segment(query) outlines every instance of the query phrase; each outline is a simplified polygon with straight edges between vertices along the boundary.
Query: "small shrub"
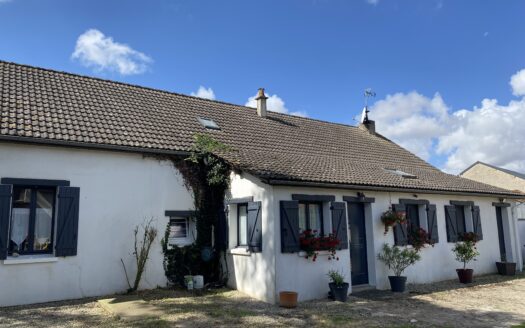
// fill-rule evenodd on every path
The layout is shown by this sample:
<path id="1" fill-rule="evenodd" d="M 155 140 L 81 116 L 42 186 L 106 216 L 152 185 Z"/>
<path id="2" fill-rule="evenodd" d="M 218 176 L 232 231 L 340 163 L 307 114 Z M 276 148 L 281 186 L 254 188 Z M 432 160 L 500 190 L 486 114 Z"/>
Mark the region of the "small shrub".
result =
<path id="1" fill-rule="evenodd" d="M 407 267 L 414 264 L 421 259 L 420 255 L 419 255 L 417 250 L 413 249 L 406 248 L 401 248 L 397 246 L 392 246 L 392 247 L 385 243 L 383 246 L 382 251 L 377 255 L 378 259 L 386 264 L 390 270 L 392 270 L 396 276 L 400 276 Z"/>
<path id="2" fill-rule="evenodd" d="M 476 260 L 476 257 L 480 254 L 477 250 L 475 242 L 470 240 L 465 241 L 461 241 L 456 243 L 452 251 L 454 252 L 457 261 L 463 263 L 463 269 L 466 269 L 466 265 L 470 262 Z"/>
<path id="3" fill-rule="evenodd" d="M 335 270 L 330 270 L 327 275 L 329 276 L 331 282 L 335 284 L 336 286 L 340 286 L 344 284 L 344 275 Z"/>

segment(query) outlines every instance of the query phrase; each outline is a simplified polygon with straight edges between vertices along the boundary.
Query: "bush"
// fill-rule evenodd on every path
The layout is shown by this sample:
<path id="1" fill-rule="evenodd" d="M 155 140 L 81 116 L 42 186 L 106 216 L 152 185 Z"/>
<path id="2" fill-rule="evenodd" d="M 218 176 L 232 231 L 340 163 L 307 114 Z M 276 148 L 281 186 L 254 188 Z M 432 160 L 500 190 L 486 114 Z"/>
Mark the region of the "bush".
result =
<path id="1" fill-rule="evenodd" d="M 461 241 L 456 243 L 452 251 L 454 252 L 457 261 L 463 263 L 463 269 L 466 269 L 466 265 L 470 262 L 474 260 L 480 254 L 477 250 L 475 242 L 471 240 L 467 240 L 465 241 Z"/>
<path id="2" fill-rule="evenodd" d="M 392 270 L 396 276 L 400 276 L 403 272 L 408 266 L 412 265 L 421 259 L 420 255 L 419 255 L 417 250 L 413 249 L 406 248 L 401 248 L 397 246 L 392 246 L 392 247 L 385 243 L 383 246 L 381 253 L 378 254 L 378 259 L 386 264 L 390 270 Z"/>

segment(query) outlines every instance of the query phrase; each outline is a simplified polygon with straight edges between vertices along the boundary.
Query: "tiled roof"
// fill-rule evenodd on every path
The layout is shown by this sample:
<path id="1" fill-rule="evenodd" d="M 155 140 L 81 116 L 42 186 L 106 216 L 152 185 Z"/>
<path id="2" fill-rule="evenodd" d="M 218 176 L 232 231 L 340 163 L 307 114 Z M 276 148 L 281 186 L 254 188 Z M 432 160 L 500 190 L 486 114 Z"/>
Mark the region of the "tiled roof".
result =
<path id="1" fill-rule="evenodd" d="M 188 151 L 196 133 L 207 133 L 235 150 L 219 155 L 239 168 L 250 172 L 264 179 L 271 179 L 416 189 L 425 190 L 482 193 L 504 195 L 512 192 L 444 173 L 380 135 L 372 135 L 356 127 L 270 112 L 267 118 L 260 118 L 252 108 L 104 80 L 0 61 L 0 138 L 42 142 L 126 148 L 140 151 L 167 152 Z M 210 118 L 219 125 L 220 130 L 205 129 L 197 117 Z M 418 179 L 410 179 L 385 171 L 385 168 L 397 169 L 416 175 Z"/>

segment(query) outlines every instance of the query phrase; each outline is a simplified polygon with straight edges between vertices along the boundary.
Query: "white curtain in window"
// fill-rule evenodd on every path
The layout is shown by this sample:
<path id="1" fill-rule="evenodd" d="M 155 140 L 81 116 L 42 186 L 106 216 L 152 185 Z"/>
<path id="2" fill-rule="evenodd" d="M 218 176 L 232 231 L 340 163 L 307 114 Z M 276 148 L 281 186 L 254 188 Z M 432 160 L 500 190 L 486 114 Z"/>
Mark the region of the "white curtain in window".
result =
<path id="1" fill-rule="evenodd" d="M 19 247 L 26 238 L 27 238 L 29 226 L 29 216 L 30 210 L 26 208 L 12 208 L 11 235 L 11 240 Z"/>
<path id="2" fill-rule="evenodd" d="M 50 241 L 51 236 L 52 218 L 52 208 L 36 208 L 35 232 L 35 240 L 38 244 L 42 245 Z"/>

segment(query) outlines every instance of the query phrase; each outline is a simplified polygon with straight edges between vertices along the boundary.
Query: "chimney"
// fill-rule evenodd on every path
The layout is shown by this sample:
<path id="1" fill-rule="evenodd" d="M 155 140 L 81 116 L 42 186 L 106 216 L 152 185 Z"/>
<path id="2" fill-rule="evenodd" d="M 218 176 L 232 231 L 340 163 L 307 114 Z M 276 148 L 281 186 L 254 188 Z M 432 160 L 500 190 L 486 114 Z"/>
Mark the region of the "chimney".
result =
<path id="1" fill-rule="evenodd" d="M 267 109 L 266 100 L 269 98 L 265 95 L 264 88 L 259 88 L 258 91 L 257 97 L 255 98 L 257 102 L 257 112 L 258 116 L 263 117 L 263 118 L 267 116 Z"/>
<path id="2" fill-rule="evenodd" d="M 359 128 L 370 133 L 371 134 L 375 134 L 375 121 L 369 119 L 368 117 L 368 113 L 369 111 L 367 106 L 365 106 L 365 108 L 363 110 L 361 122 L 359 125 Z"/>
<path id="3" fill-rule="evenodd" d="M 363 122 L 359 124 L 359 128 L 368 132 L 371 134 L 375 134 L 375 121 L 371 120 L 367 120 L 366 122 Z"/>

